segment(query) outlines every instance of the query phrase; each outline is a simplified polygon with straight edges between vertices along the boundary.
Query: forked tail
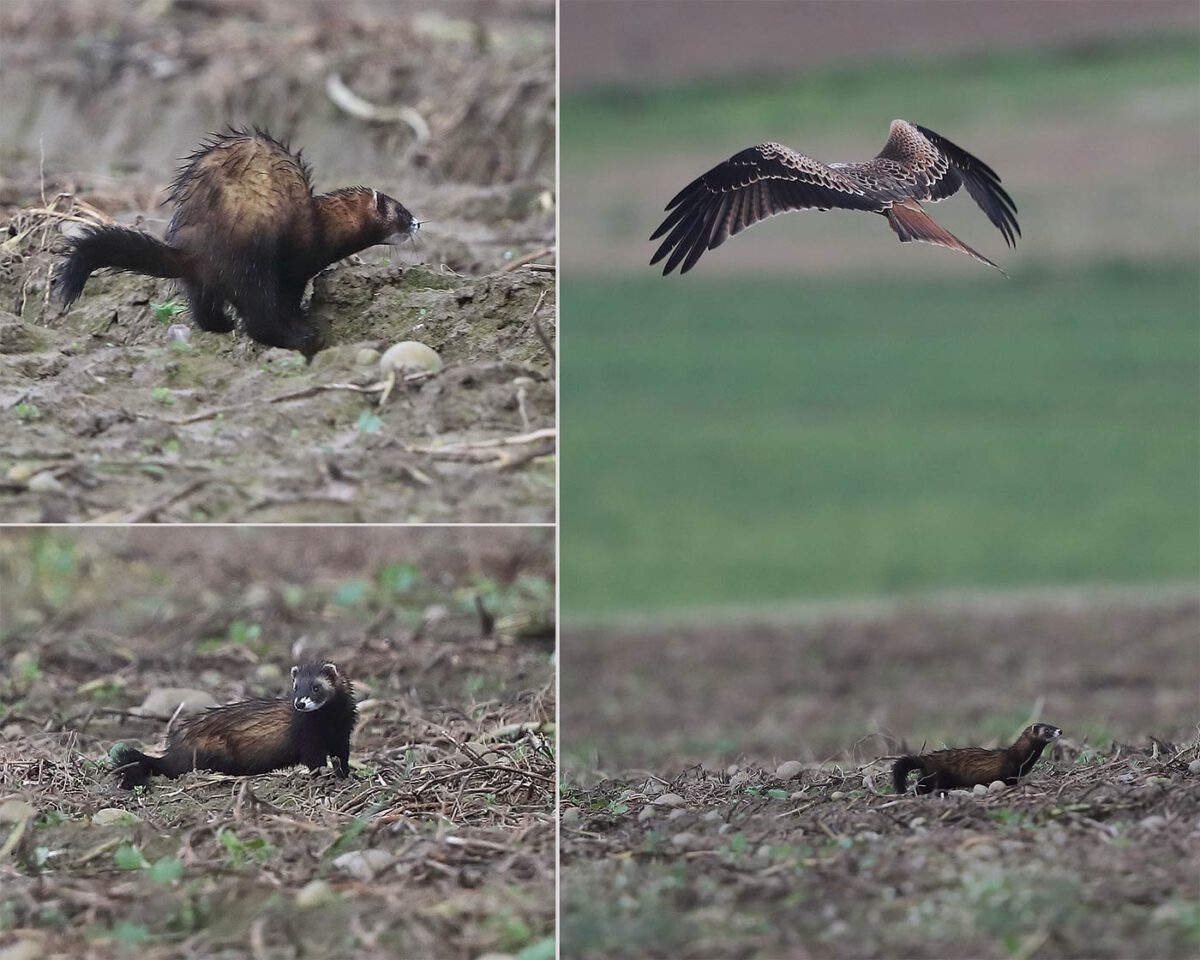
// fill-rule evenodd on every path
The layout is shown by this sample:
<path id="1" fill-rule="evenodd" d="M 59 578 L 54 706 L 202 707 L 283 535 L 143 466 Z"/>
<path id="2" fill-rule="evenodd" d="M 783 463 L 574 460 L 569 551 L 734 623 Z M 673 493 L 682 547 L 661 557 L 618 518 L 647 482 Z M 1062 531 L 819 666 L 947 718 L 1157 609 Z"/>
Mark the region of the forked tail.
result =
<path id="1" fill-rule="evenodd" d="M 907 792 L 907 779 L 910 772 L 914 770 L 922 770 L 923 766 L 919 758 L 914 756 L 905 756 L 898 759 L 893 768 L 893 781 L 896 794 L 903 794 Z"/>
<path id="2" fill-rule="evenodd" d="M 961 252 L 995 268 L 1006 276 L 1005 272 L 995 263 L 957 238 L 931 218 L 916 201 L 906 200 L 890 207 L 886 212 L 889 223 L 902 243 L 917 240 L 945 247 Z"/>
<path id="3" fill-rule="evenodd" d="M 70 306 L 80 295 L 88 278 L 94 270 L 105 267 L 136 272 L 161 278 L 180 278 L 183 274 L 179 252 L 158 238 L 142 230 L 116 226 L 100 226 L 87 229 L 83 234 L 71 240 L 68 254 L 57 274 L 54 285 L 65 306 Z"/>

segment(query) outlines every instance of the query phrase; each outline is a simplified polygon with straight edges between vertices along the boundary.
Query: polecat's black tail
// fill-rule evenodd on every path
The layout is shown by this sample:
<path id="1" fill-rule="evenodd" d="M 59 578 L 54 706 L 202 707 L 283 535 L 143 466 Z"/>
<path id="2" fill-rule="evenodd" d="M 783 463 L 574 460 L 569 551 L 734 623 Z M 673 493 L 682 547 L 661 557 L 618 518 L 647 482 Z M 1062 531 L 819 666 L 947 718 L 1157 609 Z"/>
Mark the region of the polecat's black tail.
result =
<path id="1" fill-rule="evenodd" d="M 907 779 L 910 772 L 914 770 L 923 770 L 923 764 L 917 756 L 903 756 L 896 762 L 893 768 L 893 781 L 896 794 L 903 794 L 907 792 Z"/>
<path id="2" fill-rule="evenodd" d="M 70 242 L 70 250 L 53 283 L 65 306 L 70 306 L 80 295 L 88 278 L 94 270 L 105 266 L 165 278 L 177 278 L 182 276 L 179 252 L 152 234 L 136 229 L 113 226 L 91 227 Z"/>
<path id="3" fill-rule="evenodd" d="M 129 790 L 137 786 L 147 784 L 151 775 L 171 775 L 162 765 L 163 758 L 149 756 L 127 744 L 117 744 L 110 753 L 114 764 L 113 775 L 119 777 L 121 788 Z"/>

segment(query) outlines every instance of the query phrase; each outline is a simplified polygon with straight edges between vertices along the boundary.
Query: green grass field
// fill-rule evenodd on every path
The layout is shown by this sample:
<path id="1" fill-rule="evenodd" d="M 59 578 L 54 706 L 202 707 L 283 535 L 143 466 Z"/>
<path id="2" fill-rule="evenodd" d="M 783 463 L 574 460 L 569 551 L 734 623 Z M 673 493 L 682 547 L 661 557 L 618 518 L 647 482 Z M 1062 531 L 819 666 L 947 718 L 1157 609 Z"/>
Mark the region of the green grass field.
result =
<path id="1" fill-rule="evenodd" d="M 793 280 L 775 277 L 665 284 L 659 277 L 564 279 L 563 385 L 562 603 L 566 617 L 955 588 L 1106 582 L 1163 582 L 1198 577 L 1198 292 L 1194 269 L 1138 270 L 1117 266 L 1006 282 L 887 280 L 870 277 Z"/>

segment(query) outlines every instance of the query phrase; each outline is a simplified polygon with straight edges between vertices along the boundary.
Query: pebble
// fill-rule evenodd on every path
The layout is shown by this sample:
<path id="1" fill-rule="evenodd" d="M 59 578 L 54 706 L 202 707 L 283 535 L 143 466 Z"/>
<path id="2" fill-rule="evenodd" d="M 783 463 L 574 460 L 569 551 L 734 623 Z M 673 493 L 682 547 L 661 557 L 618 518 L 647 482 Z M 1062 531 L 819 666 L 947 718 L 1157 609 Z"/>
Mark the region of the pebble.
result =
<path id="1" fill-rule="evenodd" d="M 377 849 L 369 849 L 362 851 L 352 851 L 341 855 L 333 861 L 334 867 L 362 881 L 369 881 L 377 874 L 392 864 L 395 860 L 394 856 L 386 851 Z"/>
<path id="2" fill-rule="evenodd" d="M 357 366 L 367 366 L 378 363 L 382 355 L 378 350 L 371 347 L 363 347 L 356 352 L 355 362 Z"/>
<path id="3" fill-rule="evenodd" d="M 995 780 L 988 785 L 987 790 L 987 794 L 996 794 L 1006 789 L 1007 785 L 1001 780 Z"/>
<path id="4" fill-rule="evenodd" d="M 1200 759 L 1197 759 L 1190 762 L 1188 766 L 1188 771 L 1193 774 L 1200 774 Z"/>
<path id="5" fill-rule="evenodd" d="M 438 353 L 426 345 L 416 341 L 405 341 L 394 345 L 384 352 L 379 361 L 380 368 L 385 376 L 393 370 L 413 373 L 420 372 L 436 373 L 442 370 L 443 362 Z"/>
<path id="6" fill-rule="evenodd" d="M 44 955 L 42 944 L 38 941 L 31 939 L 19 939 L 0 950 L 0 960 L 40 960 Z"/>
<path id="7" fill-rule="evenodd" d="M 668 813 L 667 820 L 670 821 L 675 820 L 688 815 L 688 810 L 681 808 L 674 808 Z"/>
<path id="8" fill-rule="evenodd" d="M 568 824 L 573 823 L 579 820 L 581 816 L 579 808 L 574 806 L 567 806 L 563 808 L 561 815 L 561 820 L 563 824 Z"/>
<path id="9" fill-rule="evenodd" d="M 19 461 L 7 470 L 6 478 L 11 482 L 16 483 L 24 483 L 36 474 L 41 468 L 38 464 L 31 462 Z"/>
<path id="10" fill-rule="evenodd" d="M 989 788 L 982 784 L 975 784 L 972 789 L 972 794 L 977 797 L 985 796 L 989 793 Z"/>
<path id="11" fill-rule="evenodd" d="M 682 849 L 689 849 L 697 845 L 699 839 L 698 835 L 692 832 L 685 831 L 676 834 L 670 839 L 673 845 Z"/>
<path id="12" fill-rule="evenodd" d="M 841 800 L 846 798 L 847 794 L 842 791 L 833 791 L 830 795 L 830 800 Z"/>
<path id="13" fill-rule="evenodd" d="M 27 488 L 30 492 L 39 493 L 53 493 L 62 491 L 65 487 L 51 471 L 44 471 L 34 475 L 27 483 Z"/>
<path id="14" fill-rule="evenodd" d="M 33 806 L 23 800 L 11 799 L 0 804 L 0 823 L 20 823 L 33 817 L 37 811 Z"/>
<path id="15" fill-rule="evenodd" d="M 793 760 L 781 763 L 776 769 L 775 773 L 775 777 L 782 781 L 788 781 L 796 778 L 800 776 L 803 770 L 803 763 Z"/>
<path id="16" fill-rule="evenodd" d="M 678 807 L 685 805 L 685 799 L 676 793 L 665 793 L 655 799 L 654 803 L 661 806 Z"/>
<path id="17" fill-rule="evenodd" d="M 722 813 L 718 810 L 709 810 L 703 816 L 703 820 L 709 822 L 714 822 L 722 820 Z"/>
<path id="18" fill-rule="evenodd" d="M 656 811 L 652 805 L 646 805 L 640 811 L 637 818 L 639 822 L 645 822 L 652 819 L 656 816 Z"/>
<path id="19" fill-rule="evenodd" d="M 297 907 L 303 909 L 318 906 L 336 899 L 332 889 L 326 881 L 319 879 L 314 879 L 308 883 L 297 892 L 295 899 Z"/>
<path id="20" fill-rule="evenodd" d="M 167 329 L 166 334 L 166 338 L 169 343 L 175 343 L 186 344 L 190 341 L 191 329 L 187 324 L 171 324 Z"/>

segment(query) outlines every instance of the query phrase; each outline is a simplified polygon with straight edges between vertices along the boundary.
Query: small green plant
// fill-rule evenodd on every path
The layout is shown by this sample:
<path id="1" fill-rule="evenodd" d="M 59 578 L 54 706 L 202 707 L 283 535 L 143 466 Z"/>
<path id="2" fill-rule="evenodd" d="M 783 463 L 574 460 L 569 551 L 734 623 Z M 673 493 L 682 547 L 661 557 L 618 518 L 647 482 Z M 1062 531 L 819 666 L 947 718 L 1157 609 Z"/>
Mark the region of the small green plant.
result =
<path id="1" fill-rule="evenodd" d="M 342 583 L 334 592 L 331 598 L 331 603 L 336 606 L 345 608 L 356 606 L 364 602 L 370 591 L 371 586 L 368 580 L 354 579 Z"/>
<path id="2" fill-rule="evenodd" d="M 151 395 L 153 400 L 162 405 L 168 407 L 173 405 L 175 401 L 174 395 L 170 389 L 166 387 L 157 387 L 152 390 Z"/>
<path id="3" fill-rule="evenodd" d="M 516 960 L 554 960 L 556 953 L 556 946 L 554 937 L 549 937 L 529 944 L 516 954 Z"/>
<path id="4" fill-rule="evenodd" d="M 240 839 L 231 831 L 223 827 L 217 834 L 217 840 L 225 848 L 230 866 L 234 868 L 239 868 L 251 859 L 262 862 L 270 858 L 274 853 L 274 847 L 265 838 L 259 837 L 249 839 L 244 841 Z"/>
<path id="5" fill-rule="evenodd" d="M 253 645 L 261 639 L 262 629 L 259 624 L 236 620 L 229 625 L 228 636 L 229 642 L 239 645 Z"/>
<path id="6" fill-rule="evenodd" d="M 382 419 L 370 410 L 363 410 L 360 414 L 356 423 L 356 428 L 360 433 L 369 434 L 377 433 L 381 431 L 383 424 Z"/>
<path id="7" fill-rule="evenodd" d="M 184 871 L 184 863 L 176 857 L 164 857 L 153 863 L 147 870 L 147 877 L 154 883 L 165 886 L 173 883 L 181 877 Z"/>
<path id="8" fill-rule="evenodd" d="M 169 301 L 161 303 L 152 303 L 151 307 L 156 320 L 165 324 L 170 324 L 178 314 L 184 311 L 185 307 L 181 304 L 175 301 Z"/>
<path id="9" fill-rule="evenodd" d="M 498 947 L 505 952 L 511 952 L 521 949 L 527 945 L 532 937 L 532 931 L 523 918 L 505 911 L 494 914 L 485 921 L 485 925 L 494 932 L 498 940 Z"/>
<path id="10" fill-rule="evenodd" d="M 145 925 L 123 921 L 112 927 L 111 933 L 116 942 L 126 948 L 136 947 L 151 939 L 151 933 Z"/>
<path id="11" fill-rule="evenodd" d="M 385 566 L 377 570 L 376 579 L 380 589 L 387 593 L 396 594 L 406 593 L 420 582 L 420 572 L 416 565 L 411 563 L 398 563 Z"/>
<path id="12" fill-rule="evenodd" d="M 148 868 L 150 864 L 139 849 L 130 844 L 123 844 L 114 851 L 114 863 L 117 868 L 123 870 L 140 870 Z"/>
<path id="13" fill-rule="evenodd" d="M 34 403 L 23 401 L 15 405 L 14 411 L 19 421 L 25 423 L 37 420 L 41 418 L 41 411 Z"/>

